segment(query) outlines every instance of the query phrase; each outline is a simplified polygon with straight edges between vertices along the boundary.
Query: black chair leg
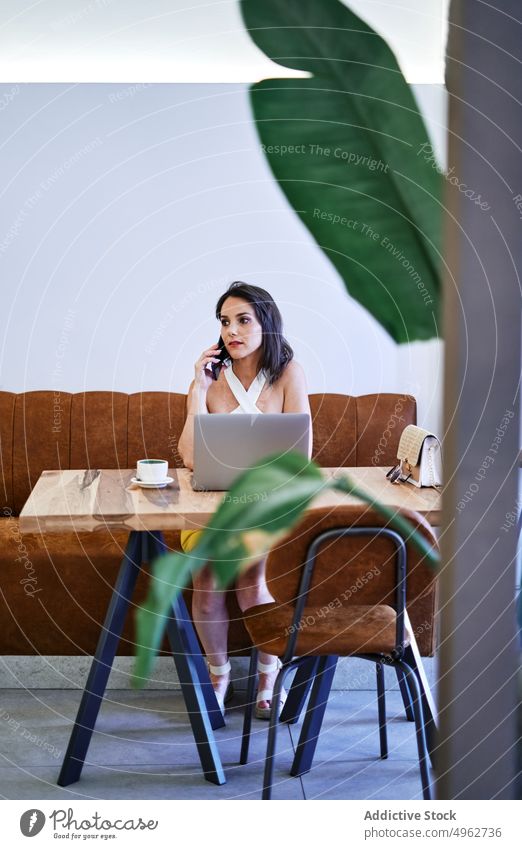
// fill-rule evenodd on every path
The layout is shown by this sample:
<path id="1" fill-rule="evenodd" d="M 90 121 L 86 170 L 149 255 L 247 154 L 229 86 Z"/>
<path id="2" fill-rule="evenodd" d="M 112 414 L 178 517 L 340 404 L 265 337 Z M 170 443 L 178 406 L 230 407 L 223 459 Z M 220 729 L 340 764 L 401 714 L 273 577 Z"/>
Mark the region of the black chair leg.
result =
<path id="1" fill-rule="evenodd" d="M 414 716 L 410 694 L 404 674 L 400 668 L 396 665 L 395 669 L 401 694 L 404 706 L 407 721 L 414 722 Z"/>
<path id="2" fill-rule="evenodd" d="M 277 675 L 273 691 L 271 713 L 264 773 L 262 797 L 263 800 L 270 800 L 272 793 L 273 778 L 277 732 L 279 721 L 281 693 L 285 679 L 289 671 L 296 665 L 290 662 L 288 665 L 284 665 Z"/>
<path id="3" fill-rule="evenodd" d="M 416 730 L 416 735 L 422 786 L 424 800 L 431 800 L 431 794 L 428 764 L 428 751 L 425 730 L 424 714 L 423 712 L 420 687 L 414 671 L 402 660 L 398 662 L 405 675 L 412 699 Z"/>
<path id="4" fill-rule="evenodd" d="M 314 680 L 291 770 L 290 775 L 295 776 L 303 775 L 311 769 L 314 756 L 337 665 L 338 656 L 323 656 L 318 659 Z"/>
<path id="5" fill-rule="evenodd" d="M 298 667 L 280 716 L 280 723 L 294 724 L 298 721 L 303 709 L 310 690 L 312 685 L 319 661 L 319 657 L 311 657 L 306 660 Z"/>
<path id="6" fill-rule="evenodd" d="M 241 750 L 240 755 L 240 764 L 247 764 L 248 758 L 252 720 L 255 703 L 255 692 L 257 677 L 257 665 L 258 651 L 255 647 L 251 649 L 250 659 L 246 692 L 246 702 L 243 726 Z"/>
<path id="7" fill-rule="evenodd" d="M 416 645 L 412 640 L 412 644 L 406 647 L 404 651 L 403 659 L 413 671 L 419 686 L 425 724 L 425 730 L 428 748 L 432 765 L 436 767 L 435 759 L 438 742 L 438 736 L 437 715 L 436 706 L 422 665 L 422 661 Z"/>
<path id="8" fill-rule="evenodd" d="M 381 759 L 387 759 L 388 755 L 387 727 L 386 722 L 385 682 L 384 675 L 384 667 L 382 663 L 376 663 L 377 692 L 378 708 L 379 731 L 380 747 L 380 755 Z"/>

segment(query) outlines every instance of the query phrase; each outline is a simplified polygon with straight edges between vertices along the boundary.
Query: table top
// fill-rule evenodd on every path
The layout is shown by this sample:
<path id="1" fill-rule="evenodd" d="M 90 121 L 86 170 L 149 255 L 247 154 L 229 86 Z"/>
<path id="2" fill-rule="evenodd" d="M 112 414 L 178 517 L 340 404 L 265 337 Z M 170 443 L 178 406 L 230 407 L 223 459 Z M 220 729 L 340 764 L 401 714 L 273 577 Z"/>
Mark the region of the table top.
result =
<path id="1" fill-rule="evenodd" d="M 136 470 L 111 469 L 107 470 L 52 470 L 43 472 L 20 514 L 19 526 L 21 533 L 47 533 L 72 531 L 91 532 L 106 530 L 149 530 L 198 529 L 205 526 L 223 499 L 225 493 L 212 491 L 196 492 L 191 488 L 191 471 L 184 469 L 169 469 L 173 482 L 163 489 L 144 489 L 130 482 Z M 322 470 L 328 476 L 346 474 L 374 498 L 389 506 L 414 510 L 421 514 L 433 525 L 440 524 L 441 494 L 433 488 L 418 489 L 408 484 L 392 485 L 385 478 L 386 469 L 379 467 L 348 467 Z M 359 503 L 359 498 L 334 491 L 325 491 L 316 498 L 309 510 L 320 507 Z"/>

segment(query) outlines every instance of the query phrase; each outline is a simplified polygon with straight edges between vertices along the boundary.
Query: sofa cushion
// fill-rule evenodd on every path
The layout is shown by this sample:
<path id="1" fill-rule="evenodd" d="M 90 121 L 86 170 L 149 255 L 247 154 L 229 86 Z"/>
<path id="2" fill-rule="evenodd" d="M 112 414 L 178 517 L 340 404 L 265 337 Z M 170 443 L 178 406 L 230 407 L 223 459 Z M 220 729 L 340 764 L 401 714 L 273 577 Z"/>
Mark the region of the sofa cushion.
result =
<path id="1" fill-rule="evenodd" d="M 357 423 L 355 398 L 339 394 L 330 393 L 309 395 L 312 416 L 313 432 L 313 450 L 312 457 L 321 467 L 352 466 L 356 464 Z"/>
<path id="2" fill-rule="evenodd" d="M 402 431 L 408 424 L 416 424 L 417 420 L 416 401 L 411 395 L 403 394 L 380 393 L 368 395 L 358 396 L 354 399 L 356 404 L 357 434 L 356 459 L 354 465 L 359 466 L 391 466 L 396 464 L 399 439 Z"/>
<path id="3" fill-rule="evenodd" d="M 182 468 L 184 464 L 178 452 L 178 442 L 184 425 L 185 415 L 186 395 L 178 393 L 158 392 L 141 392 L 129 396 L 128 413 L 128 468 L 134 468 L 138 460 L 146 457 L 167 459 L 171 468 Z"/>
<path id="4" fill-rule="evenodd" d="M 1 582 L 0 619 L 2 626 L 0 641 L 0 654 L 9 655 L 43 654 L 60 655 L 94 654 L 102 625 L 123 556 L 128 535 L 125 531 L 101 533 L 69 533 L 44 535 L 20 534 L 16 517 L 6 517 L 0 521 Z M 137 607 L 144 599 L 149 585 L 148 570 L 146 566 L 138 580 L 136 591 L 118 649 L 118 654 L 133 655 L 135 648 L 134 616 Z M 251 644 L 243 624 L 233 591 L 228 594 L 228 605 L 231 618 L 230 645 L 234 652 L 246 654 Z M 169 550 L 180 550 L 179 531 L 164 534 Z M 191 589 L 184 594 L 190 612 L 191 606 Z M 168 644 L 164 641 L 163 650 L 168 652 Z"/>
<path id="5" fill-rule="evenodd" d="M 95 391 L 73 394 L 71 405 L 71 429 L 69 469 L 127 468 L 127 431 L 128 395 L 120 392 Z"/>
<path id="6" fill-rule="evenodd" d="M 13 499 L 12 508 L 17 515 L 20 511 L 41 474 L 44 469 L 68 469 L 70 457 L 70 411 L 72 398 L 71 394 L 56 390 L 27 392 L 17 395 L 14 412 L 12 469 L 13 479 Z"/>
<path id="7" fill-rule="evenodd" d="M 13 481 L 12 477 L 13 459 L 13 436 L 15 401 L 17 396 L 13 393 L 1 391 L 0 394 L 0 517 L 2 514 L 1 508 L 6 508 L 13 511 Z"/>

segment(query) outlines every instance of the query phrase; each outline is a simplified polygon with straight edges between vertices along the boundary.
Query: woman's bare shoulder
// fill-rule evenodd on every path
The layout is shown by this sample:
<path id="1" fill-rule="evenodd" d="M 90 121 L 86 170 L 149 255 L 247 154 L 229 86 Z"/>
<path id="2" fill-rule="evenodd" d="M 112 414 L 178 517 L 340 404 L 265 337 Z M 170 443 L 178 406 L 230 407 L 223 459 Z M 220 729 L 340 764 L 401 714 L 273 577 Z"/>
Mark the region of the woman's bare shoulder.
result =
<path id="1" fill-rule="evenodd" d="M 296 382 L 301 382 L 305 377 L 305 373 L 303 368 L 300 363 L 293 359 L 292 359 L 285 368 L 281 376 L 281 380 L 284 381 L 284 385 L 289 385 Z"/>
<path id="2" fill-rule="evenodd" d="M 284 400 L 283 407 L 283 412 L 309 412 L 309 399 L 304 369 L 298 362 L 292 360 L 287 366 L 284 373 L 285 379 L 283 387 L 283 396 Z"/>

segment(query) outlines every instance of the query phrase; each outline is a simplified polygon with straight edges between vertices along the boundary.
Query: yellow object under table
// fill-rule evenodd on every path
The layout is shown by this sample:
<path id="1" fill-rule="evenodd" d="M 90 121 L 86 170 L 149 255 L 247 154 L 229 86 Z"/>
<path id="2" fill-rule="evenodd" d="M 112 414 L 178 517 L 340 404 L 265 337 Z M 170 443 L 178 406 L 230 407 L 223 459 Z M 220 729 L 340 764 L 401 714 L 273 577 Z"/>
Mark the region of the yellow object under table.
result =
<path id="1" fill-rule="evenodd" d="M 198 530 L 183 530 L 180 532 L 181 546 L 183 551 L 189 552 L 195 548 L 198 543 L 202 533 L 202 531 Z"/>

